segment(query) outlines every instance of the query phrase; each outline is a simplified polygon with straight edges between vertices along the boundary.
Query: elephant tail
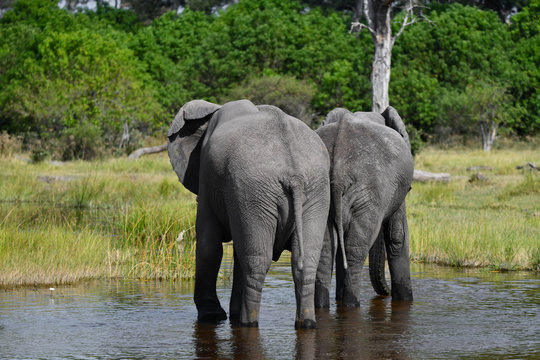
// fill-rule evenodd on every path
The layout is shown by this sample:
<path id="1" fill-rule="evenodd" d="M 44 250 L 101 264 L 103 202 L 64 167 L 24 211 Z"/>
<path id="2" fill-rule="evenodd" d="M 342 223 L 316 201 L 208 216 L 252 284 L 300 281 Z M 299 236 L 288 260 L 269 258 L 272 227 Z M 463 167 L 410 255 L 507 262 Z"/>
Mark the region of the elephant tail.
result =
<path id="1" fill-rule="evenodd" d="M 337 232 L 337 240 L 342 253 L 343 262 L 343 266 L 345 270 L 349 267 L 348 266 L 345 250 L 344 241 L 344 236 L 342 215 L 343 211 L 342 210 L 342 192 L 335 188 L 332 192 L 332 203 L 334 210 L 335 215 L 334 219 Z M 337 244 L 334 244 L 336 249 L 337 249 Z"/>
<path id="2" fill-rule="evenodd" d="M 296 238 L 298 242 L 297 247 L 298 245 L 299 253 L 297 267 L 298 270 L 303 270 L 304 249 L 303 247 L 304 243 L 303 238 L 303 201 L 304 183 L 301 181 L 297 181 L 296 182 L 294 178 L 291 185 L 291 189 L 293 200 L 294 214 L 295 220 Z"/>

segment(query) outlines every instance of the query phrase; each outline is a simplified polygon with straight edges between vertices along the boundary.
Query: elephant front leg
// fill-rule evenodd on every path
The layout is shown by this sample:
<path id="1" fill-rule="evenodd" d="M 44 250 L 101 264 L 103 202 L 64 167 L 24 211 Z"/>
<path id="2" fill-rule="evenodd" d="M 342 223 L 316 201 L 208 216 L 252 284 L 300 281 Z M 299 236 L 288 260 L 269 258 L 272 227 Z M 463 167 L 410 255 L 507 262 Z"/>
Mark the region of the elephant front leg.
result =
<path id="1" fill-rule="evenodd" d="M 195 287 L 194 299 L 198 312 L 198 322 L 215 322 L 225 320 L 227 316 L 221 305 L 217 296 L 216 285 L 217 278 L 223 254 L 222 239 L 223 241 L 223 233 L 220 225 L 213 216 L 206 216 L 204 206 L 200 205 L 197 212 L 196 229 L 197 233 Z"/>
<path id="2" fill-rule="evenodd" d="M 412 286 L 410 276 L 409 243 L 408 224 L 407 225 L 405 202 L 399 208 L 391 217 L 385 230 L 385 242 L 389 267 L 391 278 L 391 290 L 392 300 L 413 301 Z"/>

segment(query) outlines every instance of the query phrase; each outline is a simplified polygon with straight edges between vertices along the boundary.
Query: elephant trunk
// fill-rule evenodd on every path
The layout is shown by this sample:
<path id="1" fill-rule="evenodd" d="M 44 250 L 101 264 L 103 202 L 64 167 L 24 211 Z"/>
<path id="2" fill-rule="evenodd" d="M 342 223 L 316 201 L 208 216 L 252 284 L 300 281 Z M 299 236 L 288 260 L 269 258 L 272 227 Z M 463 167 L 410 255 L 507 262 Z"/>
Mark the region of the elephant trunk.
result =
<path id="1" fill-rule="evenodd" d="M 382 296 L 386 296 L 390 295 L 389 287 L 386 281 L 385 274 L 385 253 L 384 234 L 384 230 L 381 228 L 380 232 L 376 240 L 372 246 L 369 252 L 369 268 L 370 280 L 373 287 L 377 294 Z"/>

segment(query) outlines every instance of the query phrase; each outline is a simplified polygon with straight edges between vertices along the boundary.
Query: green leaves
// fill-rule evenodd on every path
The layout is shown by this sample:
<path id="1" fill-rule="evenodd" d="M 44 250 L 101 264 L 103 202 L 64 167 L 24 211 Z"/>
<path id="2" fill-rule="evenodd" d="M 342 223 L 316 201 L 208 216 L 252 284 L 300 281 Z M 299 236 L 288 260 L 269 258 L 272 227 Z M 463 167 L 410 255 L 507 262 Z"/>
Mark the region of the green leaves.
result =
<path id="1" fill-rule="evenodd" d="M 101 6 L 94 12 L 72 13 L 58 8 L 56 0 L 20 0 L 0 20 L 0 129 L 12 132 L 34 132 L 42 139 L 58 138 L 58 134 L 94 134 L 97 129 L 106 147 L 117 148 L 125 122 L 132 133 L 150 134 L 161 130 L 185 102 L 197 98 L 215 101 L 246 96 L 277 104 L 296 114 L 297 109 L 306 109 L 301 117 L 314 123 L 334 107 L 346 107 L 354 111 L 365 111 L 371 108 L 371 88 L 370 79 L 373 42 L 367 31 L 354 36 L 349 33 L 350 16 L 328 8 L 305 7 L 297 1 L 259 0 L 242 0 L 213 15 L 185 8 L 182 13 L 169 12 L 143 26 L 136 12 Z M 496 13 L 462 5 L 431 2 L 425 14 L 433 23 L 421 22 L 407 28 L 393 48 L 390 103 L 397 108 L 407 124 L 420 130 L 425 138 L 444 128 L 458 134 L 467 134 L 464 115 L 457 122 L 455 109 L 471 108 L 467 102 L 473 89 L 483 89 L 482 81 L 495 89 L 505 88 L 503 122 L 508 129 L 520 135 L 537 134 L 540 130 L 540 36 L 538 16 L 540 0 L 534 0 L 513 17 L 511 26 L 501 22 Z M 212 2 L 193 2 L 206 11 Z"/>
<path id="2" fill-rule="evenodd" d="M 43 139 L 58 137 L 58 132 L 92 123 L 105 137 L 105 143 L 111 145 L 116 143 L 122 135 L 122 124 L 127 123 L 134 128 L 143 124 L 155 125 L 161 112 L 152 87 L 144 83 L 147 76 L 131 51 L 126 45 L 128 36 L 111 29 L 92 25 L 84 14 L 74 15 L 52 6 L 50 1 L 29 2 L 25 0 L 18 3 L 13 11 L 7 13 L 0 23 L 0 63 L 3 69 L 0 73 L 0 119 L 5 123 L 3 127 L 13 131 L 34 131 Z"/>

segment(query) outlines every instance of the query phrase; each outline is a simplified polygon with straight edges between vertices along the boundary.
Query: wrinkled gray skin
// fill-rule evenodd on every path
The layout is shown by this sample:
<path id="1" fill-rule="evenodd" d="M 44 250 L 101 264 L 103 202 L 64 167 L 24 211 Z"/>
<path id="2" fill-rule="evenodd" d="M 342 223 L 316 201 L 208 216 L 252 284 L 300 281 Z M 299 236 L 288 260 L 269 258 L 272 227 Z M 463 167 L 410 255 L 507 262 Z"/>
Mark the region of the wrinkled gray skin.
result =
<path id="1" fill-rule="evenodd" d="M 388 107 L 382 114 L 358 112 L 354 114 L 345 109 L 339 108 L 331 111 L 316 132 L 324 142 L 330 155 L 331 165 L 331 209 L 316 280 L 316 307 L 328 307 L 331 276 L 334 259 L 336 263 L 336 300 L 343 306 L 359 306 L 361 268 L 370 252 L 370 273 L 373 286 L 379 294 L 389 294 L 384 275 L 385 247 L 391 275 L 391 292 L 393 300 L 412 301 L 409 261 L 409 240 L 405 206 L 405 197 L 411 186 L 414 168 L 408 136 L 403 122 L 394 108 Z"/>
<path id="2" fill-rule="evenodd" d="M 168 134 L 168 151 L 172 166 L 186 188 L 198 195 L 196 226 L 197 235 L 195 292 L 194 297 L 198 312 L 198 320 L 202 322 L 226 320 L 226 314 L 221 306 L 216 293 L 216 281 L 223 253 L 222 242 L 233 240 L 234 254 L 233 288 L 230 303 L 230 319 L 244 326 L 258 326 L 260 302 L 264 279 L 273 259 L 277 260 L 284 249 L 292 251 L 292 268 L 297 302 L 296 327 L 309 328 L 315 327 L 314 302 L 315 275 L 322 246 L 330 199 L 329 172 L 329 158 L 325 147 L 320 138 L 303 123 L 272 106 L 256 106 L 246 100 L 230 102 L 221 106 L 201 100 L 195 100 L 185 104 L 176 115 Z"/>

